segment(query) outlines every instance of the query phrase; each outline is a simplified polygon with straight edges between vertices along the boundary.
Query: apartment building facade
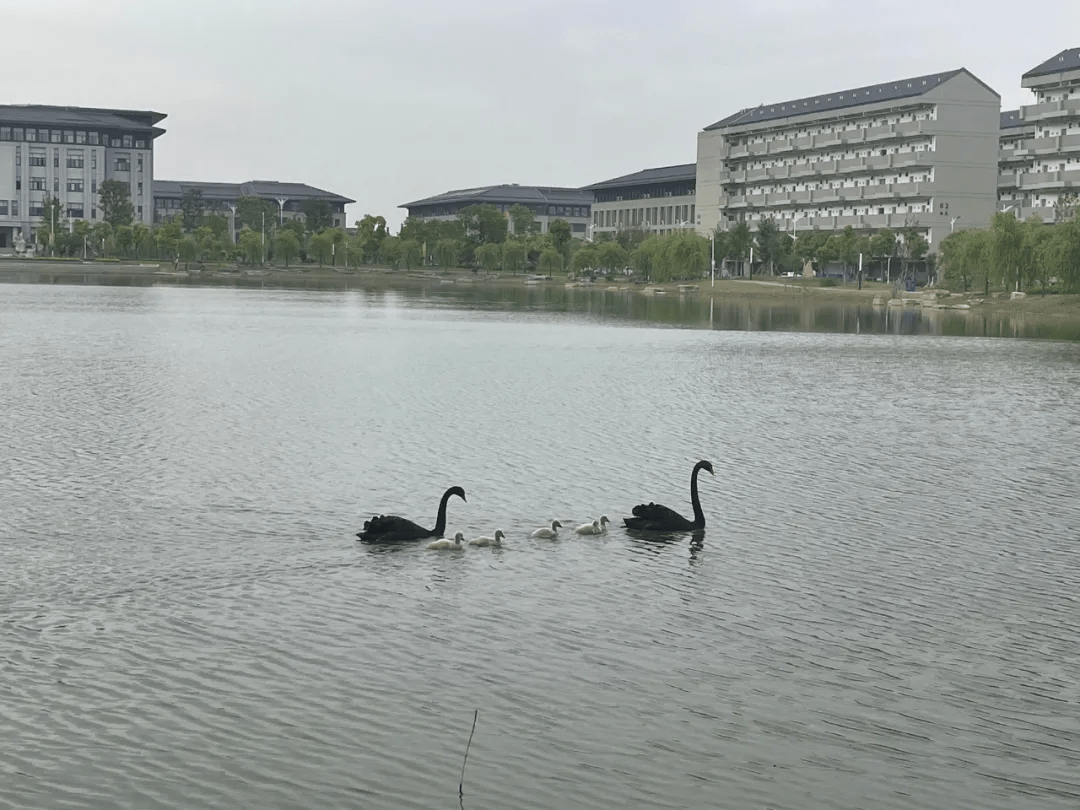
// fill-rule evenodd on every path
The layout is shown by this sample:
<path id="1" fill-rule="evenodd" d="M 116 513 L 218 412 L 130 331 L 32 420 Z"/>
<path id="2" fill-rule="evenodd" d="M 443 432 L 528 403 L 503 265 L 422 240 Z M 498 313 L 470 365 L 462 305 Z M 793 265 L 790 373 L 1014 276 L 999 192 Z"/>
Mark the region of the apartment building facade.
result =
<path id="1" fill-rule="evenodd" d="M 547 233 L 556 218 L 569 222 L 574 237 L 585 237 L 590 220 L 592 193 L 580 189 L 556 187 L 524 186 L 515 183 L 455 190 L 398 206 L 408 210 L 408 216 L 428 220 L 454 220 L 462 209 L 475 204 L 491 204 L 506 216 L 514 205 L 522 205 L 533 211 L 535 222 L 541 233 Z M 509 227 L 512 233 L 513 227 L 512 220 Z"/>
<path id="2" fill-rule="evenodd" d="M 628 229 L 638 229 L 656 233 L 664 233 L 681 229 L 692 229 L 696 220 L 696 189 L 697 167 L 694 163 L 648 169 L 586 186 L 581 190 L 593 194 L 591 236 L 604 232 L 613 233 Z"/>
<path id="3" fill-rule="evenodd" d="M 1023 74 L 1021 85 L 1033 91 L 1035 103 L 1002 114 L 1000 141 L 1000 171 L 998 185 L 1001 208 L 1011 210 L 1022 220 L 1034 215 L 1048 222 L 1055 221 L 1057 204 L 1067 195 L 1080 195 L 1080 48 L 1073 48 L 1060 53 Z"/>
<path id="4" fill-rule="evenodd" d="M 101 182 L 115 179 L 129 185 L 136 220 L 150 225 L 153 217 L 152 189 L 154 140 L 166 131 L 156 125 L 167 116 L 158 112 L 35 105 L 0 105 L 0 249 L 11 249 L 19 238 L 30 244 L 44 213 L 44 198 L 58 198 L 68 219 L 100 220 L 98 191 Z"/>
<path id="5" fill-rule="evenodd" d="M 987 227 L 996 207 L 1000 124 L 1000 96 L 965 69 L 939 73 L 742 110 L 705 128 L 698 137 L 696 226 L 702 233 L 744 221 L 752 226 L 770 216 L 780 228 L 795 234 L 806 228 L 836 231 L 849 226 L 866 234 L 886 227 L 898 230 L 913 226 L 927 238 L 933 250 L 954 227 Z"/>

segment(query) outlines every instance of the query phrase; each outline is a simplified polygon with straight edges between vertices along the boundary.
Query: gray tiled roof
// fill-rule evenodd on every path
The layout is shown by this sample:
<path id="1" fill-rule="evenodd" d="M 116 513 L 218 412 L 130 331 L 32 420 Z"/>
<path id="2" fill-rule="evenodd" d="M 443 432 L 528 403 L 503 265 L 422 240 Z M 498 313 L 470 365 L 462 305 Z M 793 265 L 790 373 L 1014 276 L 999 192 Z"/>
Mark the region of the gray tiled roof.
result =
<path id="1" fill-rule="evenodd" d="M 1034 126 L 1020 117 L 1020 111 L 1018 110 L 1002 111 L 1000 115 L 1000 128 L 1002 130 L 1027 126 Z"/>
<path id="2" fill-rule="evenodd" d="M 155 137 L 166 130 L 153 126 L 166 117 L 166 114 L 150 111 L 120 110 L 113 109 L 39 105 L 0 105 L 0 121 L 22 124 L 79 128 L 124 129 L 128 130 L 153 132 Z"/>
<path id="3" fill-rule="evenodd" d="M 530 204 L 546 203 L 589 206 L 592 202 L 592 194 L 578 189 L 571 188 L 522 186 L 517 184 L 505 184 L 491 186 L 454 190 L 435 196 L 403 204 L 397 207 L 407 208 L 464 202 L 469 204 L 496 203 L 512 204 L 517 203 Z"/>
<path id="4" fill-rule="evenodd" d="M 961 73 L 968 72 L 963 68 L 954 70 L 810 97 L 745 109 L 706 127 L 706 131 L 735 126 L 748 125 L 766 121 L 812 114 L 867 104 L 920 96 Z"/>
<path id="5" fill-rule="evenodd" d="M 1055 73 L 1080 68 L 1080 47 L 1065 50 L 1023 74 L 1023 78 L 1031 77 Z"/>
<path id="6" fill-rule="evenodd" d="M 250 181 L 243 183 L 229 183 L 194 181 L 171 181 L 154 179 L 154 196 L 158 198 L 180 198 L 188 189 L 199 189 L 205 199 L 212 200 L 234 200 L 242 196 L 255 196 L 269 198 L 287 198 L 291 200 L 322 199 L 332 202 L 353 203 L 352 199 L 303 184 L 272 181 Z"/>
<path id="7" fill-rule="evenodd" d="M 696 163 L 671 166 L 648 169 L 586 186 L 581 190 L 589 191 L 603 189 L 667 183 L 672 182 L 683 182 L 689 180 L 696 180 Z"/>

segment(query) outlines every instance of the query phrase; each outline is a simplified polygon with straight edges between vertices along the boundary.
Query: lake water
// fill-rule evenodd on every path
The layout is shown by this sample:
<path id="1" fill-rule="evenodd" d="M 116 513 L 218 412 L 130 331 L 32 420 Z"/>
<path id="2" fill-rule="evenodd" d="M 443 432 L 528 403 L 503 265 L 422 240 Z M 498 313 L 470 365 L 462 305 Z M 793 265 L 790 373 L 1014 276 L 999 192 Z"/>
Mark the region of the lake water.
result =
<path id="1" fill-rule="evenodd" d="M 705 319 L 700 301 L 680 320 L 677 301 L 620 304 L 582 293 L 570 303 L 508 298 L 478 290 L 400 293 L 0 284 L 0 808 L 458 808 L 458 780 L 475 710 L 479 715 L 465 773 L 464 808 L 1070 808 L 1080 806 L 1080 507 L 1080 343 L 948 336 L 917 327 L 867 328 L 863 310 L 830 315 L 832 328 L 765 331 Z M 432 526 L 440 493 L 458 483 L 469 501 L 451 500 L 448 529 L 472 536 L 504 529 L 506 547 L 448 552 L 359 545 L 353 535 L 372 513 L 393 512 Z M 634 504 L 655 499 L 689 514 L 688 472 L 703 457 L 717 472 L 701 478 L 705 536 L 650 543 L 617 528 Z M 606 536 L 532 540 L 528 532 L 556 518 L 570 527 L 605 514 L 616 521 Z"/>

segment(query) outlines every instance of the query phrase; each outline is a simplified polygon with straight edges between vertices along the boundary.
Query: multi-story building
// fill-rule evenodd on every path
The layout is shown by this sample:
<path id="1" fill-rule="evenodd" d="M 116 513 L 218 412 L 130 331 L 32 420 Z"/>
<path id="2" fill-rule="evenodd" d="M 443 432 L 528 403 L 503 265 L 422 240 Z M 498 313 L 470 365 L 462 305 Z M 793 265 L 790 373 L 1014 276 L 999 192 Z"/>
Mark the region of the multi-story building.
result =
<path id="1" fill-rule="evenodd" d="M 586 186 L 582 190 L 593 194 L 591 229 L 593 233 L 615 232 L 626 229 L 638 229 L 659 233 L 663 233 L 682 228 L 693 228 L 696 215 L 695 187 L 697 174 L 696 163 L 649 169 Z"/>
<path id="2" fill-rule="evenodd" d="M 232 183 L 156 180 L 154 184 L 154 220 L 160 222 L 180 214 L 184 195 L 192 191 L 199 191 L 205 211 L 223 214 L 229 219 L 234 235 L 238 229 L 235 215 L 237 202 L 243 196 L 257 197 L 274 205 L 278 212 L 278 220 L 303 218 L 304 204 L 315 199 L 328 202 L 332 216 L 332 228 L 346 228 L 345 205 L 356 202 L 346 197 L 303 184 L 272 181 L 251 181 L 243 183 Z"/>
<path id="3" fill-rule="evenodd" d="M 44 198 L 57 198 L 69 219 L 99 220 L 99 185 L 108 179 L 128 184 L 137 222 L 152 223 L 153 141 L 165 131 L 155 125 L 167 116 L 158 112 L 34 105 L 0 105 L 0 249 L 13 247 L 18 235 L 27 242 L 32 242 L 44 211 Z"/>
<path id="4" fill-rule="evenodd" d="M 1013 208 L 1022 220 L 1033 214 L 1052 223 L 1055 219 L 1055 208 L 1063 196 L 1080 194 L 1080 47 L 1064 51 L 1023 74 L 1021 85 L 1033 91 L 1035 103 L 1002 115 L 999 196 L 1003 208 Z"/>
<path id="5" fill-rule="evenodd" d="M 753 226 L 768 216 L 789 233 L 808 228 L 836 231 L 850 225 L 859 232 L 916 227 L 934 247 L 955 227 L 986 227 L 996 207 L 1001 97 L 964 68 L 950 71 L 746 109 L 720 120 L 698 134 L 696 226 L 702 231 L 729 227 L 741 220 Z"/>
<path id="6" fill-rule="evenodd" d="M 462 209 L 475 204 L 492 204 L 506 216 L 513 205 L 522 205 L 532 210 L 535 216 L 535 222 L 541 233 L 548 232 L 552 222 L 561 218 L 569 223 L 574 236 L 584 237 L 590 222 L 590 210 L 592 203 L 592 192 L 571 188 L 522 186 L 515 184 L 507 184 L 449 191 L 439 195 L 408 203 L 398 206 L 408 210 L 408 216 L 428 220 L 454 220 Z"/>

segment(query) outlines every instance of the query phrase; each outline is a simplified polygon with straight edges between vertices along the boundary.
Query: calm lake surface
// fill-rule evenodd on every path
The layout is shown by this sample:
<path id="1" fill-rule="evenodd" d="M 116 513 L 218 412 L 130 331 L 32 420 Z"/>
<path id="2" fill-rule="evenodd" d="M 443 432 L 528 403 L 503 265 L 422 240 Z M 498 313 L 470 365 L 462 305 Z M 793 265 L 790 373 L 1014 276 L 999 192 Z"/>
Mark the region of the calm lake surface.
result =
<path id="1" fill-rule="evenodd" d="M 741 327 L 695 305 L 681 320 L 671 300 L 648 313 L 582 293 L 569 304 L 504 300 L 479 290 L 420 293 L 0 284 L 0 808 L 453 808 L 474 710 L 480 710 L 464 781 L 464 808 L 1076 808 L 1080 803 L 1080 408 L 1080 343 L 955 336 L 914 322 L 886 327 L 864 310 L 833 310 L 829 326 Z M 440 494 L 458 483 L 469 501 L 451 500 L 448 528 L 470 537 L 505 530 L 506 547 L 437 553 L 420 544 L 374 548 L 354 541 L 364 518 L 387 511 L 433 525 Z M 708 527 L 703 538 L 648 542 L 617 528 L 634 503 L 655 500 L 689 513 L 688 472 L 703 457 L 717 470 L 700 481 Z M 606 536 L 532 540 L 528 533 L 555 518 L 571 527 L 606 513 L 615 522 Z"/>

